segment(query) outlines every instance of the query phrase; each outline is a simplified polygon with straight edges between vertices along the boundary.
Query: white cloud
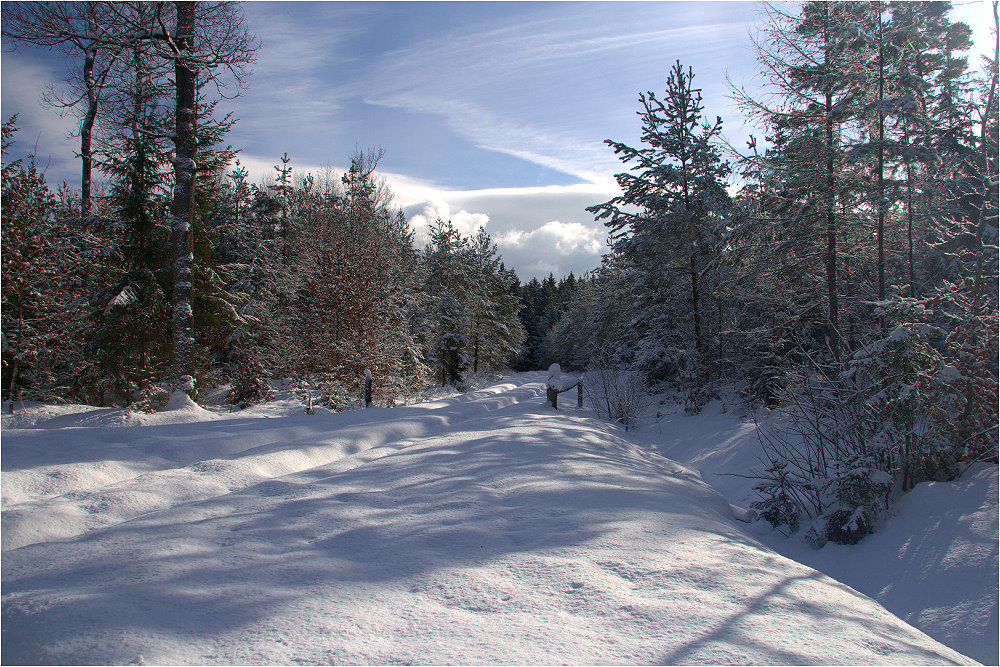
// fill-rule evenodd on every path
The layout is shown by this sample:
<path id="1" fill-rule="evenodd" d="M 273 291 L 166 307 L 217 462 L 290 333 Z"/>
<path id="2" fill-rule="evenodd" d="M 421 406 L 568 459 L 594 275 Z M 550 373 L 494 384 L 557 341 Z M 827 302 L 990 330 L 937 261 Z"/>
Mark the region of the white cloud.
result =
<path id="1" fill-rule="evenodd" d="M 41 96 L 45 91 L 47 82 L 59 81 L 59 76 L 54 69 L 26 53 L 12 53 L 2 59 L 2 76 L 0 82 L 2 89 L 2 114 L 4 122 L 14 114 L 18 114 L 16 142 L 11 155 L 17 157 L 31 153 L 38 154 L 37 165 L 46 170 L 47 180 L 54 185 L 64 180 L 79 187 L 80 166 L 74 150 L 79 148 L 79 140 L 69 138 L 72 131 L 78 127 L 79 121 L 72 114 L 62 115 L 55 109 L 41 107 Z"/>
<path id="2" fill-rule="evenodd" d="M 473 190 L 449 190 L 390 173 L 385 177 L 416 234 L 418 244 L 426 241 L 426 225 L 437 217 L 452 221 L 463 234 L 473 234 L 479 226 L 485 226 L 496 243 L 506 265 L 516 271 L 522 280 L 545 277 L 550 273 L 560 276 L 573 272 L 578 275 L 597 268 L 605 248 L 606 230 L 585 208 L 608 199 L 615 193 L 591 184 Z"/>
<path id="3" fill-rule="evenodd" d="M 500 247 L 522 250 L 527 248 L 540 246 L 553 249 L 562 255 L 577 253 L 599 256 L 603 248 L 605 235 L 595 229 L 577 222 L 565 223 L 558 221 L 551 221 L 532 231 L 512 230 L 495 239 Z"/>
<path id="4" fill-rule="evenodd" d="M 405 207 L 404 212 L 415 210 L 420 212 L 408 216 L 409 225 L 415 232 L 415 240 L 417 244 L 422 246 L 429 241 L 429 227 L 439 218 L 446 221 L 450 220 L 457 231 L 466 236 L 473 236 L 481 227 L 485 227 L 489 222 L 489 216 L 483 213 L 471 213 L 463 209 L 453 213 L 447 201 L 436 199 Z"/>
<path id="5" fill-rule="evenodd" d="M 512 230 L 494 239 L 504 259 L 516 259 L 516 263 L 510 262 L 522 278 L 543 277 L 550 273 L 560 276 L 573 272 L 578 275 L 599 266 L 601 256 L 605 248 L 606 232 L 602 229 L 576 222 L 566 223 L 554 219 L 533 230 Z"/>

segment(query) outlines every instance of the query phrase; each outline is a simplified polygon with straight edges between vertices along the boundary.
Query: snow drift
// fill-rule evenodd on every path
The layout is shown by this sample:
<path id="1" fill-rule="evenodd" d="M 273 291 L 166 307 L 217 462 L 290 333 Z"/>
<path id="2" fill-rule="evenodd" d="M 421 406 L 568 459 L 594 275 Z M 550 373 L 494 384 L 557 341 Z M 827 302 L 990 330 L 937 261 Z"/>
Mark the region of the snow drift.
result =
<path id="1" fill-rule="evenodd" d="M 697 472 L 624 440 L 615 429 L 573 409 L 556 412 L 545 405 L 542 373 L 515 379 L 481 392 L 415 408 L 268 419 L 219 416 L 206 422 L 124 428 L 78 426 L 88 413 L 72 415 L 59 428 L 7 429 L 3 439 L 5 550 L 3 557 L 3 663 L 124 663 L 141 660 L 149 664 L 324 663 L 756 663 L 955 664 L 972 662 L 904 623 L 869 598 L 769 549 L 733 518 L 728 501 L 703 482 Z M 52 536 L 48 525 L 62 517 L 65 527 Z"/>

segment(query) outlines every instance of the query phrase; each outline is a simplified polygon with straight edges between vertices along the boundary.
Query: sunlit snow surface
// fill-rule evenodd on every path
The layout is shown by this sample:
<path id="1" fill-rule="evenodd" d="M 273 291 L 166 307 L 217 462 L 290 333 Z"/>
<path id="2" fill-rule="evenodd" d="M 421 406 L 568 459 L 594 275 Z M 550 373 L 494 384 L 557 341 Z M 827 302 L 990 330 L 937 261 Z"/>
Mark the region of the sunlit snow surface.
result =
<path id="1" fill-rule="evenodd" d="M 310 416 L 271 405 L 233 415 L 208 412 L 192 405 L 138 419 L 113 410 L 49 407 L 3 419 L 3 663 L 125 664 L 141 657 L 146 664 L 345 663 L 573 663 L 845 663 L 862 664 L 969 663 L 969 659 L 912 628 L 860 593 L 775 552 L 733 517 L 729 502 L 702 481 L 698 472 L 624 439 L 624 434 L 573 405 L 555 412 L 544 401 L 544 373 L 520 375 L 474 393 L 409 407 Z"/>
<path id="2" fill-rule="evenodd" d="M 808 545 L 799 534 L 786 537 L 761 520 L 750 529 L 764 543 L 784 555 L 818 570 L 877 600 L 890 611 L 941 642 L 985 664 L 1000 665 L 1000 621 L 998 617 L 998 585 L 1000 581 L 1000 558 L 998 554 L 998 466 L 981 463 L 970 466 L 957 481 L 922 483 L 898 500 L 886 525 L 854 547 L 829 543 L 819 550 Z M 642 446 L 701 471 L 705 481 L 734 503 L 745 508 L 756 498 L 747 470 L 763 468 L 758 458 L 761 452 L 753 421 L 741 415 L 738 405 L 713 402 L 698 417 L 688 417 L 666 407 L 661 420 L 652 420 L 633 437 Z M 760 410 L 756 416 L 759 423 L 771 429 L 781 429 L 778 414 Z"/>

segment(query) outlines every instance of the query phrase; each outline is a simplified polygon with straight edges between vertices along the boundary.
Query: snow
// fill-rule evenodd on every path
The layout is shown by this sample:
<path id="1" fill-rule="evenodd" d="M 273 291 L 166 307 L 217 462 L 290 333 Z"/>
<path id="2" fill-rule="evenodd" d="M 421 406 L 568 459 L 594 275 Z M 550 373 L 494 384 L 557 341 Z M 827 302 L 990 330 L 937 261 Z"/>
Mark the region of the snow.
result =
<path id="1" fill-rule="evenodd" d="M 892 332 L 888 338 L 888 342 L 902 342 L 908 340 L 911 336 L 909 330 L 902 326 L 899 326 Z"/>
<path id="2" fill-rule="evenodd" d="M 803 541 L 804 525 L 799 534 L 785 537 L 762 520 L 750 527 L 756 536 L 772 549 L 824 573 L 877 600 L 891 612 L 941 642 L 985 664 L 1000 664 L 1000 643 L 998 639 L 998 580 L 1000 576 L 998 549 L 998 473 L 996 465 L 976 464 L 953 483 L 922 483 L 898 500 L 886 525 L 854 547 L 828 543 L 818 551 Z M 722 403 L 713 402 L 698 417 L 685 416 L 678 408 L 635 436 L 647 447 L 699 470 L 706 481 L 734 504 L 734 514 L 750 523 L 757 519 L 753 512 L 745 509 L 756 497 L 752 488 L 755 481 L 744 476 L 749 469 L 762 467 L 756 457 L 760 451 L 753 421 L 731 409 L 723 412 Z M 757 415 L 759 422 L 773 427 L 777 417 L 764 411 Z"/>
<path id="3" fill-rule="evenodd" d="M 560 393 L 576 387 L 580 381 L 578 376 L 562 373 L 559 363 L 554 363 L 549 366 L 546 387 Z"/>
<path id="4" fill-rule="evenodd" d="M 775 552 L 751 526 L 735 519 L 729 501 L 703 481 L 696 465 L 738 459 L 746 425 L 727 414 L 676 420 L 666 439 L 651 426 L 645 435 L 663 439 L 661 453 L 687 428 L 697 462 L 683 465 L 625 438 L 621 430 L 576 407 L 554 413 L 544 404 L 546 373 L 520 374 L 474 392 L 402 408 L 304 415 L 299 404 L 277 402 L 229 415 L 182 403 L 159 415 L 132 415 L 113 409 L 31 405 L 27 415 L 3 415 L 3 662 L 63 664 L 540 663 L 969 664 L 969 659 L 915 629 L 857 590 Z M 968 489 L 937 485 L 963 496 L 982 485 L 977 471 Z M 715 460 L 705 441 L 717 441 Z"/>
<path id="5" fill-rule="evenodd" d="M 863 549 L 856 549 L 831 543 L 817 551 L 791 540 L 782 552 L 870 595 L 899 617 L 947 645 L 985 664 L 998 664 L 1000 619 L 998 611 L 997 474 L 996 466 L 978 464 L 953 483 L 923 483 L 901 498 L 895 509 L 896 516 L 879 531 L 865 539 Z"/>

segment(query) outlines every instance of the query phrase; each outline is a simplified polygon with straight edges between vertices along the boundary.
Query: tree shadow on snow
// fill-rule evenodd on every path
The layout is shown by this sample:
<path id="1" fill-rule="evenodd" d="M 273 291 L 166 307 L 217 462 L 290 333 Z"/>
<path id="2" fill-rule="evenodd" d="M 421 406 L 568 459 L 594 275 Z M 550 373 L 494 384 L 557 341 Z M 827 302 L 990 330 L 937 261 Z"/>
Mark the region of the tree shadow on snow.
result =
<path id="1" fill-rule="evenodd" d="M 247 628 L 265 627 L 278 611 L 300 604 L 327 606 L 334 615 L 340 601 L 370 599 L 388 586 L 394 595 L 408 594 L 407 581 L 451 568 L 472 567 L 517 554 L 557 551 L 602 538 L 629 512 L 664 513 L 665 497 L 677 485 L 695 488 L 681 478 L 670 477 L 665 463 L 626 451 L 589 427 L 553 415 L 541 406 L 528 429 L 522 414 L 465 420 L 458 436 L 450 430 L 438 440 L 392 444 L 391 451 L 357 468 L 341 470 L 334 464 L 267 481 L 225 496 L 179 506 L 71 540 L 27 546 L 3 554 L 3 664 L 128 662 L 151 647 L 140 645 L 152 636 L 183 643 L 208 656 L 217 637 Z M 699 509 L 685 508 L 694 522 Z"/>

